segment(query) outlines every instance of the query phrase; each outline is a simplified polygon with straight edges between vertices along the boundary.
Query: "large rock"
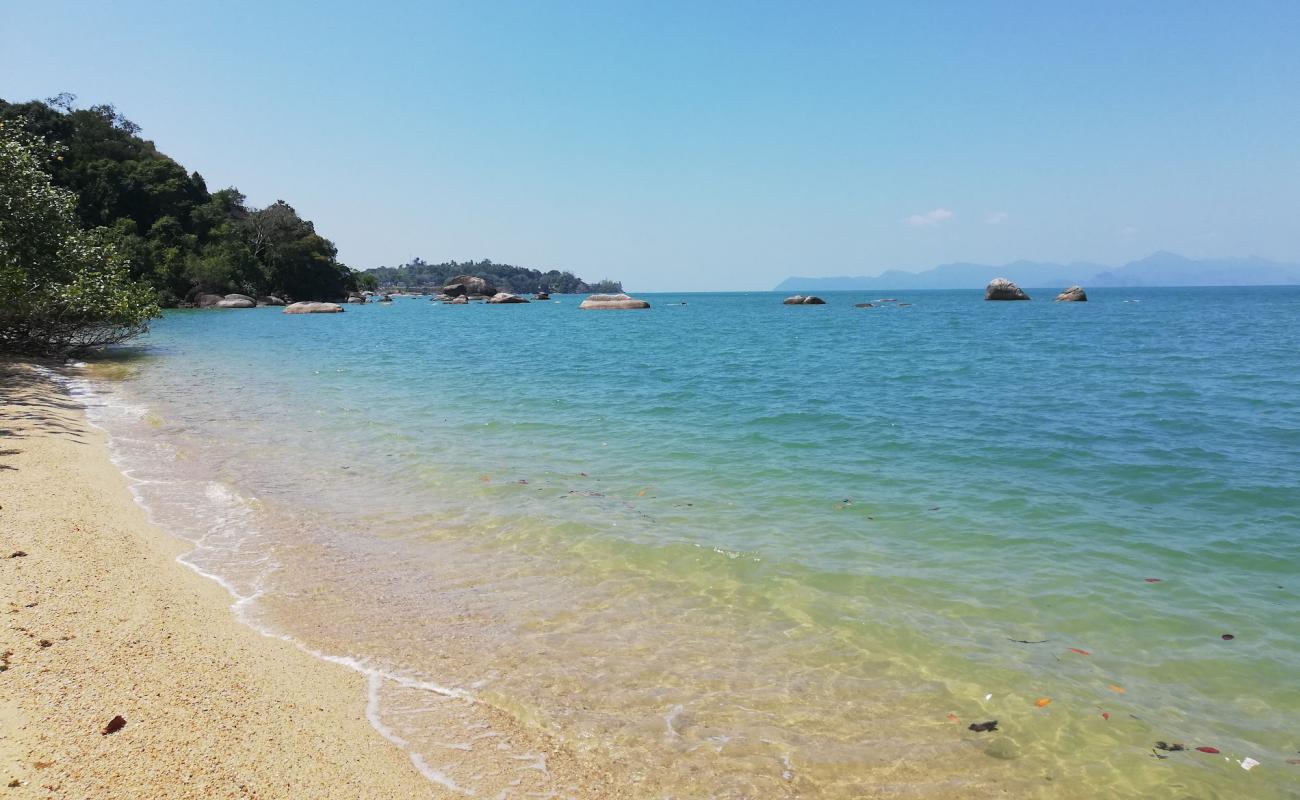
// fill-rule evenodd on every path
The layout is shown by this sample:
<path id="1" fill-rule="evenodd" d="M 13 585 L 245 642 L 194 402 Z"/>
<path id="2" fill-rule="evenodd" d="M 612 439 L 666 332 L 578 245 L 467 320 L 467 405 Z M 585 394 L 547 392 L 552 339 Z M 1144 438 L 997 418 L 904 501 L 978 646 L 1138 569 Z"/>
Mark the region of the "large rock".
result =
<path id="1" fill-rule="evenodd" d="M 219 308 L 251 308 L 256 307 L 257 303 L 253 298 L 246 295 L 238 294 L 228 294 L 221 300 L 214 305 Z"/>
<path id="2" fill-rule="evenodd" d="M 610 295 L 606 294 L 594 294 L 589 296 L 580 304 L 579 308 L 587 310 L 602 310 L 645 309 L 650 308 L 650 304 L 646 301 L 633 298 L 625 294 Z"/>
<path id="3" fill-rule="evenodd" d="M 343 312 L 345 309 L 340 305 L 334 303 L 324 302 L 296 302 L 287 306 L 282 313 L 289 314 L 335 313 Z"/>
<path id="4" fill-rule="evenodd" d="M 199 294 L 195 300 L 195 306 L 202 308 L 216 307 L 224 298 L 220 295 L 210 294 Z"/>
<path id="5" fill-rule="evenodd" d="M 539 301 L 549 300 L 551 295 L 547 292 L 536 292 L 535 295 L 535 299 Z"/>
<path id="6" fill-rule="evenodd" d="M 825 304 L 824 299 L 814 296 L 809 296 L 795 295 L 785 299 L 782 304 L 789 305 L 799 305 L 803 304 L 814 305 Z"/>
<path id="7" fill-rule="evenodd" d="M 368 302 L 367 296 L 355 292 L 349 294 L 346 300 L 347 303 L 352 304 L 364 304 Z"/>
<path id="8" fill-rule="evenodd" d="M 503 292 L 499 292 L 486 301 L 490 304 L 506 304 L 529 303 L 530 301 L 522 297 L 517 296 L 513 294 Z"/>
<path id="9" fill-rule="evenodd" d="M 1055 302 L 1086 302 L 1088 298 L 1085 291 L 1082 287 L 1076 285 L 1068 288 L 1056 296 Z"/>
<path id="10" fill-rule="evenodd" d="M 999 277 L 991 281 L 986 288 L 985 300 L 1007 301 L 1012 300 L 1027 300 L 1031 299 L 1022 289 L 1008 279 Z"/>
<path id="11" fill-rule="evenodd" d="M 469 302 L 468 298 L 464 296 L 456 296 L 458 297 L 453 297 L 445 301 L 448 304 L 468 304 Z"/>
<path id="12" fill-rule="evenodd" d="M 443 293 L 451 296 L 480 295 L 490 297 L 498 293 L 496 288 L 490 281 L 478 276 L 461 275 L 453 278 L 443 287 Z"/>
<path id="13" fill-rule="evenodd" d="M 259 296 L 256 298 L 258 306 L 283 306 L 287 305 L 284 299 L 274 296 L 269 296 Z"/>

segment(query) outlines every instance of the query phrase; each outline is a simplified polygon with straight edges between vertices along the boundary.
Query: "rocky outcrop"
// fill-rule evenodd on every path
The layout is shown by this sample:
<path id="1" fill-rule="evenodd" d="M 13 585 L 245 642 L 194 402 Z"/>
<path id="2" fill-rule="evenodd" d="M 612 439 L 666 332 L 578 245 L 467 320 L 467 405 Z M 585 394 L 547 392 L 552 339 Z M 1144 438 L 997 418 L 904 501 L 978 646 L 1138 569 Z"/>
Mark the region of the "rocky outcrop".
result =
<path id="1" fill-rule="evenodd" d="M 387 294 L 381 294 L 379 301 L 381 303 L 392 303 L 393 301 L 391 296 Z"/>
<path id="2" fill-rule="evenodd" d="M 469 302 L 468 298 L 464 296 L 456 296 L 458 297 L 453 297 L 445 301 L 448 304 L 468 304 Z"/>
<path id="3" fill-rule="evenodd" d="M 287 314 L 337 313 L 342 312 L 345 310 L 342 306 L 334 303 L 324 302 L 296 302 L 287 306 L 282 313 Z"/>
<path id="4" fill-rule="evenodd" d="M 287 305 L 285 300 L 276 296 L 271 296 L 259 296 L 256 298 L 258 306 L 283 306 Z"/>
<path id="5" fill-rule="evenodd" d="M 497 292 L 495 286 L 483 277 L 464 275 L 453 277 L 442 289 L 444 294 L 455 297 L 459 296 L 478 295 L 488 297 L 494 296 Z"/>
<path id="6" fill-rule="evenodd" d="M 855 308 L 870 308 L 874 307 L 874 303 L 867 302 L 855 304 Z"/>
<path id="7" fill-rule="evenodd" d="M 785 299 L 782 304 L 789 305 L 815 305 L 826 304 L 822 298 L 814 296 L 809 296 L 795 295 Z"/>
<path id="8" fill-rule="evenodd" d="M 1088 298 L 1085 291 L 1081 286 L 1075 285 L 1066 289 L 1055 297 L 1055 302 L 1086 302 Z"/>
<path id="9" fill-rule="evenodd" d="M 985 301 L 993 301 L 1030 300 L 1031 298 L 1019 287 L 1008 279 L 999 277 L 991 281 L 986 288 Z"/>
<path id="10" fill-rule="evenodd" d="M 615 310 L 646 309 L 650 308 L 650 304 L 646 301 L 633 298 L 625 294 L 595 294 L 588 296 L 578 307 L 585 310 Z"/>
<path id="11" fill-rule="evenodd" d="M 499 292 L 486 301 L 490 304 L 509 304 L 528 303 L 531 301 L 513 294 L 503 292 Z"/>
<path id="12" fill-rule="evenodd" d="M 538 292 L 534 294 L 534 299 L 539 301 L 550 300 L 550 294 L 546 292 Z"/>
<path id="13" fill-rule="evenodd" d="M 368 300 L 366 296 L 358 292 L 351 292 L 346 299 L 346 302 L 350 304 L 364 304 L 368 302 Z"/>
<path id="14" fill-rule="evenodd" d="M 253 298 L 246 295 L 238 294 L 228 294 L 214 305 L 218 308 L 251 308 L 256 307 L 256 302 Z"/>
<path id="15" fill-rule="evenodd" d="M 224 299 L 222 295 L 208 294 L 199 294 L 195 299 L 194 304 L 196 307 L 205 308 L 215 307 Z"/>

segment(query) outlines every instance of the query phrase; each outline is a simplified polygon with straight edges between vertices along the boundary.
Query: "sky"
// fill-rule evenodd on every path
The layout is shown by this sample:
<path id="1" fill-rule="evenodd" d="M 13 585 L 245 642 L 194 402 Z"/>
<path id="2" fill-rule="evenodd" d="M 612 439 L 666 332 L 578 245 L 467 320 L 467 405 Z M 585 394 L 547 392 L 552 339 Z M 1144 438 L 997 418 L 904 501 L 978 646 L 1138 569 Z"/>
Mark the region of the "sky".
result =
<path id="1" fill-rule="evenodd" d="M 0 1 L 0 98 L 17 102 L 71 91 L 81 107 L 111 102 L 163 151 L 204 176 L 210 189 L 235 185 L 258 207 L 284 198 L 338 245 L 341 259 L 356 269 L 424 260 L 479 259 L 621 279 L 632 291 L 768 289 L 788 275 L 872 275 L 889 268 L 921 269 L 956 260 L 1000 264 L 1019 259 L 1118 264 L 1164 248 L 1192 257 L 1247 255 L 1300 262 L 1300 2 L 657 2 L 131 2 Z"/>

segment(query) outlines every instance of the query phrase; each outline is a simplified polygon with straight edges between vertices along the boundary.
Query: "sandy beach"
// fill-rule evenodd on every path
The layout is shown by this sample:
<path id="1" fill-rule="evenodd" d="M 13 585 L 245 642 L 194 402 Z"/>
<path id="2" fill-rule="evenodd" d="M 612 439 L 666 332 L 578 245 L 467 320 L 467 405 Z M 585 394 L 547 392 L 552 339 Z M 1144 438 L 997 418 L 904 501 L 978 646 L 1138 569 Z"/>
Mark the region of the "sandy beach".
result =
<path id="1" fill-rule="evenodd" d="M 150 525 L 107 456 L 104 434 L 90 425 L 57 385 L 24 363 L 0 362 L 0 549 L 0 571 L 6 617 L 2 647 L 6 669 L 0 676 L 0 743 L 6 796 L 101 798 L 208 797 L 418 798 L 440 796 L 438 788 L 419 774 L 404 753 L 378 736 L 365 719 L 366 679 L 354 671 L 317 660 L 287 642 L 262 636 L 234 619 L 226 591 L 174 561 L 183 545 Z M 101 731 L 118 715 L 126 721 L 121 729 L 105 736 Z"/>

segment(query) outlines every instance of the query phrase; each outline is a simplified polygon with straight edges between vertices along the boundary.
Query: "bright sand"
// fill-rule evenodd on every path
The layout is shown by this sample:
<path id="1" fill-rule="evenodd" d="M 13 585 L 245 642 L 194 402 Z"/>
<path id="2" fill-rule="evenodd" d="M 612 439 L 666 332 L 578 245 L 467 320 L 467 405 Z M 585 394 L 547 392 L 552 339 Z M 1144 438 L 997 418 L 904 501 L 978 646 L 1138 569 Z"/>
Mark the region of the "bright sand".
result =
<path id="1" fill-rule="evenodd" d="M 314 657 L 287 641 L 262 635 L 236 620 L 227 591 L 175 561 L 186 547 L 153 526 L 132 499 L 125 479 L 109 460 L 104 433 L 89 424 L 59 386 L 28 364 L 0 362 L 0 581 L 7 620 L 3 634 L 9 669 L 0 674 L 0 753 L 6 797 L 147 798 L 175 797 L 418 798 L 449 795 L 368 724 L 366 676 Z M 551 754 L 548 778 L 571 794 L 585 795 L 591 785 L 561 754 Z M 106 736 L 100 732 L 116 714 L 126 718 L 125 728 Z"/>

